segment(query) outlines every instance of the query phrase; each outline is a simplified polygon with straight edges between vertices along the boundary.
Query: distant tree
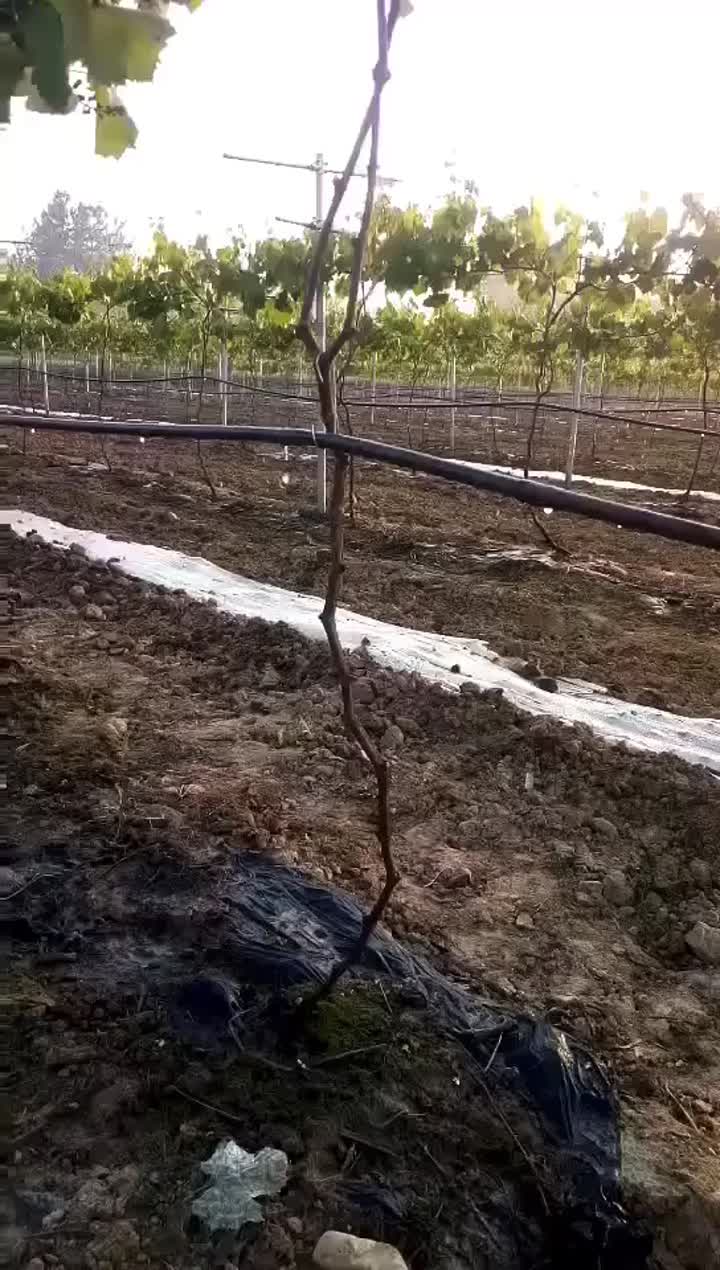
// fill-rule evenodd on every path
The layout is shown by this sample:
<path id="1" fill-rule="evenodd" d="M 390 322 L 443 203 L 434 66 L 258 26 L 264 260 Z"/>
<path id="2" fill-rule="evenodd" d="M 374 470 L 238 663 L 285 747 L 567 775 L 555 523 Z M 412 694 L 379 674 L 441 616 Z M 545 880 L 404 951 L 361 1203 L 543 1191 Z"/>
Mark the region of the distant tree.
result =
<path id="1" fill-rule="evenodd" d="M 125 234 L 124 222 L 111 221 L 103 205 L 82 203 L 73 204 L 67 191 L 58 190 L 34 223 L 25 244 L 18 253 L 18 263 L 33 270 L 42 278 L 50 278 L 69 268 L 79 273 L 95 272 L 102 268 L 114 257 L 126 253 L 130 246 Z"/>

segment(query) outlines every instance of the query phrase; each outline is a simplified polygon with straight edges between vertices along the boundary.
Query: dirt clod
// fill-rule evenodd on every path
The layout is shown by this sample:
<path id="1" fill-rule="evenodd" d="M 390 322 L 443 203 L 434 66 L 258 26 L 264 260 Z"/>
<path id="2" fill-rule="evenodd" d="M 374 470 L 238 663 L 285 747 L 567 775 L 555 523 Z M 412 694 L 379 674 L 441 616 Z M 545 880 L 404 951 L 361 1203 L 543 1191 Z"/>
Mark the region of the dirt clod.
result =
<path id="1" fill-rule="evenodd" d="M 628 880 L 625 873 L 619 869 L 613 869 L 606 874 L 603 884 L 603 895 L 609 903 L 619 907 L 631 905 L 634 898 L 634 887 Z"/>
<path id="2" fill-rule="evenodd" d="M 711 965 L 720 965 L 720 927 L 711 926 L 702 921 L 698 921 L 686 934 L 685 941 L 690 949 L 699 960 Z"/>

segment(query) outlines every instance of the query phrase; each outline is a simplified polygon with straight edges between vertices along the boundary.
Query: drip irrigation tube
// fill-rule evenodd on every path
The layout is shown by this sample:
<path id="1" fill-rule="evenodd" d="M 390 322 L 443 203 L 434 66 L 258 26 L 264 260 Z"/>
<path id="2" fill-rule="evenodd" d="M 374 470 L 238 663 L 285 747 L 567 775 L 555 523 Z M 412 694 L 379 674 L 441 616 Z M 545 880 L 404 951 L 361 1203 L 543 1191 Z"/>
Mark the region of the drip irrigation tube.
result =
<path id="1" fill-rule="evenodd" d="M 362 438 L 307 429 L 257 426 L 183 425 L 144 422 L 130 423 L 90 421 L 18 414 L 0 417 L 0 424 L 39 431 L 85 433 L 93 435 L 159 437 L 174 441 L 193 440 L 269 443 L 285 446 L 319 448 L 395 465 L 402 468 L 496 493 L 529 505 L 570 512 L 625 528 L 661 536 L 673 540 L 720 550 L 720 527 L 581 493 L 542 482 L 475 468 L 462 462 Z"/>

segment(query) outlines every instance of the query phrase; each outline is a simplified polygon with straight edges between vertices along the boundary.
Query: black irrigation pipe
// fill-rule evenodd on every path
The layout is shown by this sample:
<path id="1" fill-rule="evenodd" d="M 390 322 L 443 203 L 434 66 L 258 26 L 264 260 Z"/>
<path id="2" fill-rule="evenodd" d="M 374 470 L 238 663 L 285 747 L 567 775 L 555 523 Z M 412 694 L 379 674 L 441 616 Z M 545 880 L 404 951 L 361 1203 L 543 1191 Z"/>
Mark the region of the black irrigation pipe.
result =
<path id="1" fill-rule="evenodd" d="M 720 527 L 596 497 L 542 482 L 474 468 L 461 462 L 362 438 L 307 429 L 253 426 L 179 425 L 156 423 L 106 423 L 31 416 L 11 415 L 0 418 L 0 423 L 26 429 L 32 427 L 41 431 L 88 433 L 93 435 L 162 437 L 166 439 L 272 443 L 285 446 L 318 447 L 396 466 L 512 498 L 525 504 L 574 513 L 621 527 L 662 536 L 669 539 L 720 550 Z"/>

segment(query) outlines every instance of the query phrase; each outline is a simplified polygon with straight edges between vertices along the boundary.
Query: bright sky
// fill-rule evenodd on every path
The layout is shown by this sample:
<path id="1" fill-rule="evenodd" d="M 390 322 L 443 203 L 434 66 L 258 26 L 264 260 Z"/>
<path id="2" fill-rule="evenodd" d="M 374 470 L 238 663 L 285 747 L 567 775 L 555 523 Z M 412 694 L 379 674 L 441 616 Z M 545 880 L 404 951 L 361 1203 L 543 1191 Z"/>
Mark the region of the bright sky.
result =
<path id="1" fill-rule="evenodd" d="M 404 179 L 392 192 L 398 202 L 433 203 L 448 189 L 451 174 L 476 181 L 482 202 L 504 211 L 533 195 L 548 203 L 563 201 L 613 224 L 623 209 L 637 204 L 641 191 L 673 208 L 683 190 L 705 193 L 707 201 L 720 206 L 720 98 L 715 56 L 720 43 L 720 4 L 715 0 L 684 0 L 682 6 L 637 0 L 517 0 L 505 5 L 480 0 L 415 0 L 415 10 L 397 29 L 383 109 L 381 164 L 384 173 Z M 67 188 L 75 199 L 104 202 L 110 212 L 126 220 L 138 248 L 149 242 L 151 220 L 163 217 L 169 232 L 185 241 L 204 231 L 217 243 L 241 225 L 252 238 L 268 232 L 293 232 L 272 220 L 275 214 L 307 220 L 315 211 L 312 175 L 226 162 L 222 151 L 309 163 L 321 149 L 332 167 L 343 164 L 367 99 L 374 52 L 375 0 L 206 0 L 192 16 L 173 6 L 170 15 L 178 32 L 168 46 L 153 85 L 124 89 L 124 97 L 141 132 L 135 150 L 118 161 L 93 157 L 93 120 L 78 114 L 64 119 L 28 113 L 15 101 L 11 128 L 0 132 L 0 170 L 5 178 L 0 211 L 0 237 L 20 237 L 57 187 Z"/>

